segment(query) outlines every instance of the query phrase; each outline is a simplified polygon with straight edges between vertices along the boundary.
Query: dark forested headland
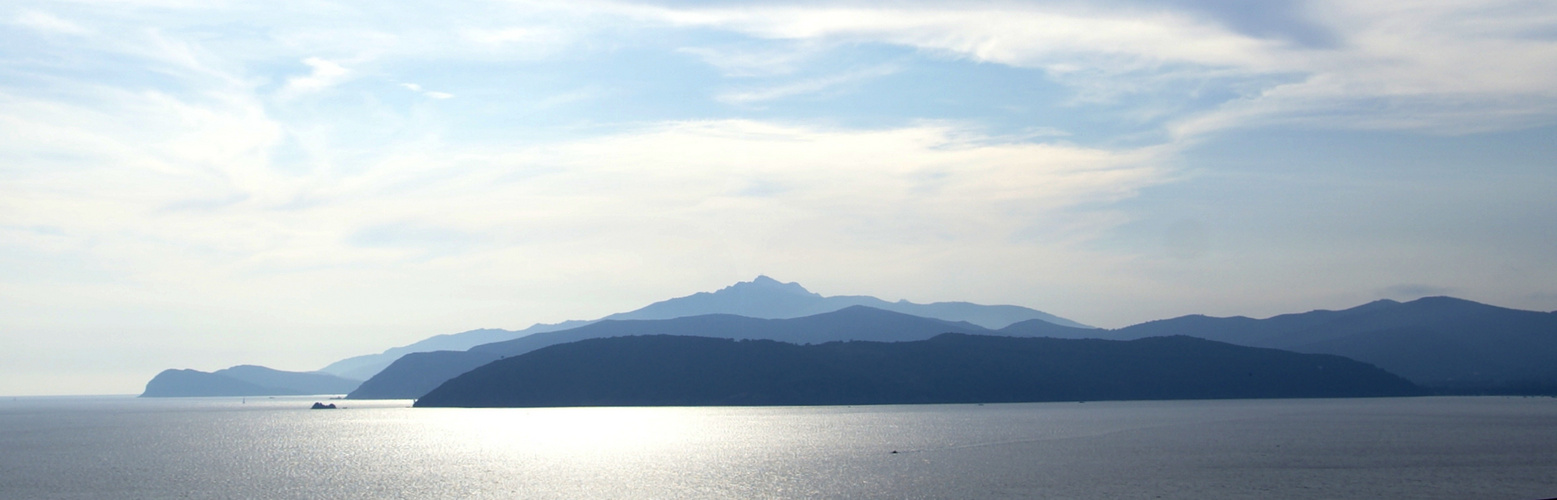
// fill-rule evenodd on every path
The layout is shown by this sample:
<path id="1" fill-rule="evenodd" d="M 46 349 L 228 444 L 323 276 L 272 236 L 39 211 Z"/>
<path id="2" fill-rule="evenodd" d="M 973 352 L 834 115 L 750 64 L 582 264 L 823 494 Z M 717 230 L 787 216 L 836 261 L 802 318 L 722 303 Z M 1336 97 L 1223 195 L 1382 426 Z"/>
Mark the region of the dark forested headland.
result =
<path id="1" fill-rule="evenodd" d="M 552 346 L 491 363 L 448 381 L 415 402 L 422 407 L 655 406 L 738 405 L 827 405 L 1020 402 L 1097 400 L 1401 396 L 1420 394 L 1422 389 L 1403 379 L 1370 365 L 1337 356 L 1308 354 L 1239 346 L 1187 337 L 1162 337 L 1128 341 L 1054 339 L 944 334 L 928 340 L 907 342 L 833 342 L 815 345 L 800 345 L 764 340 L 737 340 L 678 336 L 641 336 L 594 339 Z"/>

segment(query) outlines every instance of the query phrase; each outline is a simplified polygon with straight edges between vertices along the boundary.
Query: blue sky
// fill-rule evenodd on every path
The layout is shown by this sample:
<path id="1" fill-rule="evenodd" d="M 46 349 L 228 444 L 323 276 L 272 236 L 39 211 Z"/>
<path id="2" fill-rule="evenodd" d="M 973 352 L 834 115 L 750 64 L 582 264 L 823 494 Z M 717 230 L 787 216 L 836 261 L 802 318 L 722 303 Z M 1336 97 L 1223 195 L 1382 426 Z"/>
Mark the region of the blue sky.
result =
<path id="1" fill-rule="evenodd" d="M 216 369 L 244 362 L 301 371 L 441 333 L 596 317 L 766 274 L 828 294 L 867 294 L 895 299 L 1019 304 L 1107 328 L 1189 313 L 1261 316 L 1442 293 L 1524 310 L 1557 310 L 1557 62 L 1557 6 L 1539 1 L 1039 2 L 900 3 L 362 2 L 20 1 L 0 6 L 0 394 L 131 393 L 163 367 Z"/>

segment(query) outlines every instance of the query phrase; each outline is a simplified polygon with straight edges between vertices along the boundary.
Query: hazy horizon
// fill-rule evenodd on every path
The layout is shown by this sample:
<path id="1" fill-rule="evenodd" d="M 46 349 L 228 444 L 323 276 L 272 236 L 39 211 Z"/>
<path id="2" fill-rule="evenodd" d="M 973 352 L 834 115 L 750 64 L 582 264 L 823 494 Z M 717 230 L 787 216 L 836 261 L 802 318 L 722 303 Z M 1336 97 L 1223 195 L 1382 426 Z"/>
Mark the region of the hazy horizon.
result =
<path id="1" fill-rule="evenodd" d="M 600 317 L 766 275 L 827 295 L 872 295 L 889 301 L 1009 303 L 1108 328 L 1188 314 L 1258 317 L 1442 294 L 1527 311 L 1557 311 L 1557 83 L 1557 4 L 1505 0 L 1448 3 L 1304 1 L 1232 3 L 1205 0 L 903 3 L 511 1 L 448 4 L 332 1 L 291 4 L 133 0 L 112 3 L 18 0 L 0 11 L 0 395 L 133 393 L 162 368 L 216 369 L 243 363 L 298 371 L 447 333 Z"/>

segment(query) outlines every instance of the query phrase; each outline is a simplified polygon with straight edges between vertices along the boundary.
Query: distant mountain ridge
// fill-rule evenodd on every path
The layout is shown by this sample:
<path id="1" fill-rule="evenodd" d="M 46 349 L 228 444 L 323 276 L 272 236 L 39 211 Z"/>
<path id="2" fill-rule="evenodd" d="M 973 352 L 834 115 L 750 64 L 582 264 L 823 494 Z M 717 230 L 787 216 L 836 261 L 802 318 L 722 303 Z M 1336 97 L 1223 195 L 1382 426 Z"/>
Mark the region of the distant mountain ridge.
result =
<path id="1" fill-rule="evenodd" d="M 448 380 L 502 358 L 498 354 L 487 352 L 465 351 L 433 351 L 407 354 L 396 360 L 389 366 L 361 384 L 347 395 L 347 399 L 414 399 L 437 387 Z"/>
<path id="2" fill-rule="evenodd" d="M 605 320 L 638 319 L 662 319 L 713 314 L 727 314 L 763 319 L 780 319 L 805 317 L 855 306 L 862 306 L 928 318 L 967 322 L 989 329 L 998 329 L 1016 322 L 1036 319 L 1056 324 L 1078 328 L 1092 328 L 1084 324 L 1025 307 L 1006 305 L 987 306 L 965 302 L 941 302 L 922 304 L 905 301 L 889 302 L 872 296 L 824 296 L 811 292 L 796 282 L 783 283 L 762 274 L 752 281 L 738 283 L 714 292 L 704 292 L 654 303 L 634 311 L 606 316 Z"/>
<path id="3" fill-rule="evenodd" d="M 1039 320 L 1079 328 L 1091 328 L 1077 322 L 1025 307 L 1006 305 L 982 305 L 963 302 L 944 302 L 921 304 L 906 301 L 888 302 L 871 296 L 824 296 L 811 292 L 796 282 L 782 283 L 763 274 L 748 282 L 739 282 L 713 292 L 703 292 L 653 303 L 632 311 L 612 314 L 598 320 L 570 321 L 554 324 L 538 324 L 522 330 L 481 329 L 454 334 L 439 335 L 405 346 L 390 349 L 378 354 L 358 356 L 338 361 L 319 370 L 349 378 L 368 380 L 404 355 L 421 352 L 466 350 L 479 345 L 574 328 L 603 320 L 653 320 L 715 314 L 727 314 L 763 319 L 782 319 L 809 316 L 859 305 L 923 317 L 953 321 L 964 321 L 992 329 L 1027 320 Z"/>
<path id="4" fill-rule="evenodd" d="M 415 402 L 418 407 L 798 405 L 977 403 L 1095 400 L 1401 396 L 1423 394 L 1419 387 L 1376 367 L 1337 356 L 1306 354 L 1239 346 L 1187 337 L 1165 337 L 1128 341 L 1079 340 L 942 334 L 926 340 L 899 342 L 834 342 L 804 346 L 765 340 L 742 340 L 660 335 L 592 339 L 552 346 L 487 364 L 442 384 Z"/>
<path id="5" fill-rule="evenodd" d="M 410 353 L 441 351 L 460 351 L 478 345 L 521 337 L 530 334 L 571 328 L 590 323 L 590 321 L 566 321 L 555 324 L 537 324 L 521 330 L 514 331 L 499 329 L 480 329 L 451 334 L 441 334 L 404 346 L 392 348 L 377 354 L 361 355 L 336 361 L 318 371 L 343 377 L 367 380 L 401 357 Z"/>
<path id="6" fill-rule="evenodd" d="M 1342 310 L 1319 310 L 1260 319 L 1195 315 L 1148 322 L 1114 330 L 1083 330 L 1038 323 L 1019 323 L 1006 327 L 1007 333 L 1037 334 L 1067 338 L 1098 338 L 1124 340 L 1173 335 L 1184 335 L 1247 346 L 1274 348 L 1306 353 L 1334 354 L 1370 363 L 1422 385 L 1452 391 L 1515 393 L 1557 393 L 1557 329 L 1557 312 L 1541 312 L 1510 309 L 1449 297 L 1426 297 L 1405 303 L 1385 299 Z"/>
<path id="7" fill-rule="evenodd" d="M 606 320 L 570 330 L 543 333 L 512 340 L 473 347 L 471 351 L 513 356 L 543 347 L 586 339 L 661 334 L 736 339 L 765 339 L 797 344 L 806 344 L 839 341 L 875 341 L 890 342 L 927 339 L 943 333 L 995 334 L 993 330 L 965 322 L 954 322 L 861 306 L 850 306 L 842 309 L 798 318 L 765 319 L 728 314 L 715 314 L 652 320 Z"/>
<path id="8" fill-rule="evenodd" d="M 235 367 L 213 373 L 168 369 L 149 382 L 146 395 L 245 395 L 349 392 L 357 398 L 416 398 L 453 377 L 493 361 L 553 345 L 600 337 L 643 335 L 694 335 L 738 339 L 769 339 L 797 343 L 819 343 L 845 340 L 916 341 L 941 333 L 1120 340 L 1183 335 L 1246 346 L 1345 356 L 1374 365 L 1445 393 L 1557 394 L 1557 333 L 1557 312 L 1518 311 L 1449 297 L 1429 297 L 1407 302 L 1381 300 L 1342 310 L 1318 310 L 1263 319 L 1193 315 L 1148 322 L 1112 330 L 1096 329 L 1024 307 L 979 305 L 959 302 L 920 304 L 855 296 L 823 297 L 798 285 L 762 276 L 724 288 L 663 301 L 596 320 L 533 326 L 519 331 L 487 329 L 437 336 L 379 354 L 345 359 L 329 365 L 335 373 L 372 373 L 356 390 L 320 390 L 318 384 L 303 388 L 279 381 L 273 373 L 318 376 L 324 373 L 281 372 L 262 367 Z M 783 317 L 817 309 L 827 311 L 796 317 Z M 349 376 L 331 388 L 357 383 Z M 692 311 L 713 312 L 681 316 Z"/>
<path id="9" fill-rule="evenodd" d="M 182 397 L 344 394 L 355 390 L 361 381 L 342 378 L 331 374 L 316 372 L 293 372 L 277 370 L 255 365 L 240 365 L 212 372 L 184 369 L 171 369 L 163 371 L 148 382 L 141 397 Z"/>
<path id="10" fill-rule="evenodd" d="M 1339 355 L 1371 364 L 1441 392 L 1468 393 L 1557 394 L 1557 344 L 1557 313 L 1512 310 L 1449 297 L 1431 297 L 1403 303 L 1384 299 L 1339 311 L 1321 310 L 1257 319 L 1242 317 L 1221 318 L 1197 315 L 1153 321 L 1113 330 L 1068 327 L 1040 320 L 1021 321 L 992 332 L 967 323 L 932 326 L 945 332 L 871 336 L 861 334 L 866 328 L 854 327 L 855 336 L 801 336 L 796 334 L 760 333 L 773 326 L 757 320 L 709 317 L 690 322 L 656 325 L 602 322 L 575 330 L 545 333 L 471 349 L 499 356 L 513 356 L 548 345 L 597 337 L 658 334 L 690 335 L 729 338 L 764 338 L 801 343 L 840 340 L 918 340 L 932 334 L 949 332 L 1030 337 L 1125 340 L 1181 335 L 1253 347 L 1276 348 L 1295 352 Z M 414 392 L 432 390 L 432 379 L 422 378 L 423 386 L 403 386 L 391 396 L 373 396 L 369 391 L 354 392 L 352 397 L 415 398 Z M 711 326 L 723 322 L 725 330 L 745 333 L 709 333 Z M 409 362 L 403 369 L 410 370 L 418 364 Z"/>
<path id="11" fill-rule="evenodd" d="M 414 353 L 405 356 L 365 382 L 347 397 L 354 399 L 411 399 L 419 397 L 447 380 L 476 367 L 499 358 L 515 356 L 549 346 L 597 338 L 667 334 L 732 339 L 764 339 L 799 344 L 848 340 L 893 341 L 923 340 L 947 332 L 995 335 L 999 332 L 968 323 L 927 318 L 862 306 L 852 306 L 840 310 L 799 318 L 763 319 L 725 314 L 717 314 L 654 320 L 604 320 L 568 330 L 538 333 L 512 340 L 476 346 L 465 352 Z"/>

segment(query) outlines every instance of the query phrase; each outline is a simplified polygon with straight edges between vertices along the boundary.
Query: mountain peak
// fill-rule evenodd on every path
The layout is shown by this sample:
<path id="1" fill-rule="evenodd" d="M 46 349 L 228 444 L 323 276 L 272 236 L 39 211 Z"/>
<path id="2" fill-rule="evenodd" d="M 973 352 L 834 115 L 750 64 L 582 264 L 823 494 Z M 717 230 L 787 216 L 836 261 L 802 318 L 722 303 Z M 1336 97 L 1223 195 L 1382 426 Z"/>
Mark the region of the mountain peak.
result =
<path id="1" fill-rule="evenodd" d="M 1469 300 L 1446 296 L 1430 296 L 1416 299 L 1402 305 L 1422 310 L 1421 309 L 1435 310 L 1440 312 L 1457 311 L 1464 314 L 1473 311 L 1486 312 L 1496 310 L 1510 311 L 1509 309 Z"/>
<path id="2" fill-rule="evenodd" d="M 1474 301 L 1447 296 L 1425 296 L 1409 302 L 1414 303 L 1445 304 L 1465 304 L 1486 305 Z"/>
<path id="3" fill-rule="evenodd" d="M 820 295 L 809 291 L 797 282 L 784 283 L 764 275 L 759 275 L 751 281 L 745 282 L 739 282 L 719 290 L 716 294 L 738 293 L 746 291 L 778 292 L 795 295 L 820 297 Z"/>

